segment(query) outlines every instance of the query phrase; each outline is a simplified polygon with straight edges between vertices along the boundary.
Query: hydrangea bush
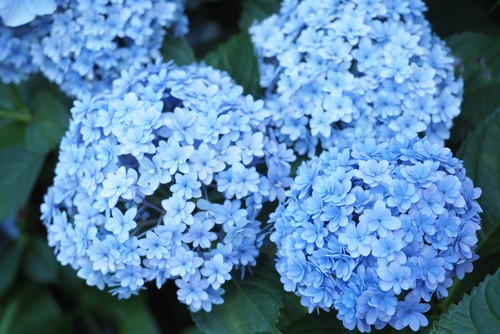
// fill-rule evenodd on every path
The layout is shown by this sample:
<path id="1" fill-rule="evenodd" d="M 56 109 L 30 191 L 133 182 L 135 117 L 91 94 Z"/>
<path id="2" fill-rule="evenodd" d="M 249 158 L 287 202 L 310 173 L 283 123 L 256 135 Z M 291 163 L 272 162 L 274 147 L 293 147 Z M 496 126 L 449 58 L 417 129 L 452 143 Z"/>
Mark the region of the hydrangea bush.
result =
<path id="1" fill-rule="evenodd" d="M 438 298 L 445 297 L 454 277 L 463 278 L 464 274 L 472 270 L 472 261 L 478 258 L 475 254 L 481 209 L 476 200 L 482 192 L 467 178 L 461 161 L 453 157 L 450 150 L 425 139 L 398 139 L 385 144 L 370 138 L 345 148 L 335 147 L 300 165 L 289 198 L 271 216 L 275 228 L 270 238 L 277 246 L 277 268 L 286 291 L 292 291 L 301 298 L 301 303 L 312 311 L 316 308 L 327 310 L 336 309 L 338 317 L 347 328 L 368 332 L 374 327 L 380 329 L 389 324 L 399 330 L 408 326 L 415 331 L 429 323 L 423 314 L 430 309 L 429 301 L 435 294 Z"/>
<path id="2" fill-rule="evenodd" d="M 261 73 L 260 83 L 266 90 L 267 107 L 273 111 L 272 123 L 280 140 L 286 142 L 299 153 L 313 155 L 319 142 L 323 148 L 329 148 L 345 138 L 364 136 L 376 136 L 380 138 L 399 136 L 415 137 L 419 134 L 426 134 L 430 140 L 441 143 L 448 138 L 453 118 L 459 114 L 463 87 L 462 80 L 454 77 L 454 60 L 444 42 L 432 33 L 430 25 L 423 15 L 426 7 L 422 1 L 352 0 L 283 0 L 280 12 L 253 26 L 250 30 L 259 58 Z"/>
<path id="3" fill-rule="evenodd" d="M 0 40 L 2 47 L 0 51 L 0 78 L 5 83 L 18 83 L 34 72 L 41 71 L 47 78 L 56 83 L 69 95 L 80 97 L 90 92 L 98 92 L 108 87 L 112 81 L 119 76 L 120 71 L 148 63 L 160 57 L 160 50 L 167 28 L 172 28 L 176 37 L 184 34 L 188 31 L 187 19 L 184 15 L 184 0 L 148 0 L 144 1 L 126 0 L 56 0 L 57 9 L 53 14 L 41 16 L 24 25 L 13 27 L 4 26 L 0 21 Z M 29 12 L 29 7 L 16 8 L 23 13 Z M 25 0 L 14 0 L 15 4 Z M 6 26 L 10 21 L 4 21 Z"/>
<path id="4" fill-rule="evenodd" d="M 177 297 L 194 311 L 211 309 L 211 305 L 222 303 L 222 284 L 230 278 L 233 270 L 255 265 L 264 234 L 257 216 L 263 203 L 268 200 L 284 199 L 284 188 L 291 183 L 289 162 L 295 160 L 292 151 L 268 136 L 264 123 L 269 114 L 261 101 L 242 95 L 243 89 L 234 83 L 227 74 L 206 66 L 195 65 L 179 68 L 170 63 L 126 72 L 115 82 L 111 91 L 75 102 L 70 128 L 62 140 L 54 185 L 49 189 L 42 207 L 42 218 L 47 226 L 49 245 L 55 248 L 58 260 L 64 265 L 70 264 L 89 285 L 112 288 L 112 293 L 124 298 L 136 293 L 149 281 L 155 281 L 159 288 L 168 279 L 173 279 L 179 288 Z"/>

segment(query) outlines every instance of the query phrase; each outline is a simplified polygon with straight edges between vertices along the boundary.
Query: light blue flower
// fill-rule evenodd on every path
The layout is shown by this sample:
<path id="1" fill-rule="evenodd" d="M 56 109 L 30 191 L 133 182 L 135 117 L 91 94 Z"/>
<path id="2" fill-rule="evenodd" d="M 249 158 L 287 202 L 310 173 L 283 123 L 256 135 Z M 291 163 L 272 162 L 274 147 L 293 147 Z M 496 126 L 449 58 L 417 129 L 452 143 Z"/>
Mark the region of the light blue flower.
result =
<path id="1" fill-rule="evenodd" d="M 209 148 L 207 144 L 201 143 L 195 152 L 194 151 L 190 158 L 190 160 L 193 172 L 198 173 L 198 178 L 205 184 L 210 184 L 213 179 L 213 174 L 224 170 L 226 165 L 221 161 L 217 158 L 215 158 L 215 154 L 214 150 Z"/>
<path id="2" fill-rule="evenodd" d="M 141 238 L 138 242 L 138 246 L 140 247 L 140 251 L 141 255 L 145 255 L 149 259 L 154 259 L 154 258 L 159 260 L 169 256 L 169 250 L 167 246 L 170 240 L 166 239 L 162 239 L 158 234 L 153 231 L 147 231 L 145 238 Z"/>
<path id="3" fill-rule="evenodd" d="M 191 225 L 194 223 L 194 219 L 192 213 L 196 206 L 195 203 L 188 201 L 178 197 L 171 197 L 166 199 L 161 202 L 162 206 L 166 211 L 165 215 L 164 220 L 171 220 L 173 223 L 178 224 L 183 223 L 187 225 Z"/>
<path id="4" fill-rule="evenodd" d="M 200 188 L 202 183 L 198 181 L 197 174 L 193 172 L 191 172 L 185 175 L 181 174 L 175 174 L 175 183 L 170 188 L 174 196 L 183 198 L 184 199 L 198 198 L 201 197 L 201 192 Z"/>
<path id="5" fill-rule="evenodd" d="M 181 147 L 177 141 L 168 139 L 168 141 L 160 141 L 157 148 L 157 155 L 162 161 L 162 169 L 168 170 L 171 175 L 175 174 L 177 170 L 185 174 L 189 173 L 190 170 L 187 161 L 191 156 L 194 151 L 194 147 L 189 145 Z"/>
<path id="6" fill-rule="evenodd" d="M 175 282 L 178 287 L 177 295 L 179 300 L 185 304 L 189 305 L 191 311 L 195 312 L 202 309 L 203 302 L 209 300 L 209 296 L 206 290 L 209 286 L 209 284 L 206 279 L 201 279 L 200 273 L 196 273 L 189 281 L 178 279 Z"/>
<path id="7" fill-rule="evenodd" d="M 13 27 L 23 25 L 33 20 L 36 16 L 52 14 L 56 9 L 56 0 L 1 0 L 0 3 L 0 16 L 6 26 Z"/>
<path id="8" fill-rule="evenodd" d="M 109 209 L 113 207 L 117 204 L 119 198 L 121 197 L 125 199 L 132 199 L 135 194 L 135 190 L 133 186 L 137 180 L 137 172 L 133 169 L 129 168 L 127 171 L 126 167 L 122 166 L 116 170 L 116 172 L 108 174 L 103 182 L 101 193 L 101 196 L 107 200 Z"/>
<path id="9" fill-rule="evenodd" d="M 381 182 L 388 183 L 390 182 L 388 175 L 389 171 L 388 169 L 389 163 L 386 161 L 382 161 L 378 162 L 374 160 L 369 160 L 365 161 L 359 161 L 359 170 L 357 170 L 355 175 L 359 178 L 363 179 L 363 182 L 373 187 L 375 187 L 381 183 Z"/>
<path id="10" fill-rule="evenodd" d="M 410 268 L 396 261 L 392 262 L 387 265 L 377 267 L 377 273 L 381 278 L 379 283 L 380 287 L 383 291 L 388 291 L 392 289 L 395 294 L 400 294 L 402 290 L 407 290 L 413 287 L 415 280 L 413 276 Z"/>
<path id="11" fill-rule="evenodd" d="M 346 246 L 349 251 L 350 255 L 355 258 L 359 256 L 368 256 L 372 249 L 372 244 L 375 240 L 374 236 L 370 234 L 367 223 L 360 222 L 360 223 L 356 225 L 352 224 L 347 225 L 344 233 L 339 235 L 339 242 Z"/>
<path id="12" fill-rule="evenodd" d="M 374 136 L 388 140 L 393 137 L 417 137 L 424 134 L 432 141 L 441 144 L 448 138 L 453 119 L 459 114 L 463 90 L 463 81 L 454 77 L 454 60 L 444 42 L 435 35 L 424 15 L 427 8 L 423 1 L 401 1 L 397 2 L 384 0 L 364 1 L 325 1 L 303 0 L 282 2 L 280 12 L 260 22 L 256 22 L 249 30 L 258 56 L 261 76 L 260 83 L 265 92 L 266 107 L 274 114 L 270 123 L 279 139 L 300 154 L 314 155 L 318 148 L 328 149 L 341 141 Z"/>
<path id="13" fill-rule="evenodd" d="M 402 214 L 409 210 L 411 206 L 419 200 L 419 197 L 415 190 L 415 186 L 402 180 L 395 180 L 392 184 L 390 188 L 390 192 L 391 196 L 387 200 L 388 206 L 393 207 L 397 207 Z"/>
<path id="14" fill-rule="evenodd" d="M 113 216 L 108 218 L 105 224 L 105 228 L 115 234 L 119 242 L 125 242 L 129 237 L 129 231 L 135 228 L 137 224 L 134 220 L 137 214 L 137 208 L 133 207 L 128 210 L 124 214 L 116 207 L 111 210 Z"/>
<path id="15" fill-rule="evenodd" d="M 47 227 L 49 245 L 55 248 L 57 259 L 63 264 L 70 264 L 87 283 L 108 288 L 121 299 L 137 293 L 153 280 L 159 288 L 169 280 L 175 280 L 179 289 L 178 300 L 188 304 L 192 311 L 210 310 L 213 304 L 222 304 L 223 284 L 232 277 L 232 270 L 246 271 L 248 266 L 254 266 L 268 229 L 257 219 L 264 204 L 269 201 L 284 200 L 292 180 L 289 176 L 294 155 L 292 150 L 277 141 L 272 132 L 264 126 L 271 114 L 263 108 L 264 102 L 242 95 L 243 88 L 235 84 L 228 75 L 205 65 L 178 67 L 171 63 L 126 70 L 110 89 L 75 103 L 69 129 L 61 143 L 59 160 L 53 186 L 49 189 L 42 206 L 42 220 Z M 322 242 L 319 236 L 314 244 Z"/>
<path id="16" fill-rule="evenodd" d="M 398 229 L 402 226 L 400 220 L 392 215 L 391 210 L 387 208 L 385 204 L 382 200 L 377 200 L 372 209 L 365 209 L 364 213 L 359 217 L 359 222 L 367 225 L 368 230 L 372 231 L 376 231 L 381 237 L 386 237 L 389 231 L 393 231 Z"/>
<path id="17" fill-rule="evenodd" d="M 231 278 L 230 272 L 232 268 L 231 264 L 224 261 L 222 254 L 215 254 L 212 259 L 204 262 L 204 266 L 200 271 L 203 276 L 207 277 L 207 282 L 216 290 L 220 288 L 223 283 Z"/>
<path id="18" fill-rule="evenodd" d="M 217 239 L 217 235 L 213 232 L 211 232 L 215 224 L 215 220 L 206 220 L 202 222 L 199 220 L 195 220 L 193 224 L 189 226 L 188 232 L 183 236 L 182 241 L 188 243 L 192 243 L 193 247 L 210 248 L 211 242 Z"/>
<path id="19" fill-rule="evenodd" d="M 120 258 L 120 251 L 118 248 L 119 244 L 115 238 L 109 235 L 107 235 L 105 239 L 101 240 L 97 238 L 93 239 L 92 245 L 88 247 L 86 252 L 93 263 L 92 266 L 94 270 L 99 271 L 103 274 L 106 274 L 111 271 L 115 271 L 117 268 L 118 259 Z"/>
<path id="20" fill-rule="evenodd" d="M 201 266 L 204 262 L 203 258 L 199 257 L 196 253 L 183 247 L 175 247 L 175 251 L 172 252 L 172 256 L 169 260 L 170 267 L 171 267 L 170 271 L 173 276 L 180 276 L 187 281 L 187 278 L 198 273 L 197 268 Z"/>
<path id="21" fill-rule="evenodd" d="M 398 330 L 400 330 L 408 326 L 414 331 L 418 331 L 420 327 L 424 327 L 428 325 L 428 321 L 426 315 L 425 317 L 423 313 L 427 312 L 430 308 L 430 304 L 420 303 L 419 296 L 412 294 L 408 294 L 404 301 L 398 302 L 398 310 L 395 317 L 392 321 L 391 325 Z"/>

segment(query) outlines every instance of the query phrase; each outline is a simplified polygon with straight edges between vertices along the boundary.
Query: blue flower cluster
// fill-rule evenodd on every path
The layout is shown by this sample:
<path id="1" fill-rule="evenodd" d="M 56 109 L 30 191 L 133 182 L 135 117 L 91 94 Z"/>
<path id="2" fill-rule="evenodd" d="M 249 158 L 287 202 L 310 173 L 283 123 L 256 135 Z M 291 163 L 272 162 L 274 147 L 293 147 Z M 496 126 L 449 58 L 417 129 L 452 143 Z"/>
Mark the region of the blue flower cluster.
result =
<path id="1" fill-rule="evenodd" d="M 299 153 L 313 155 L 318 144 L 327 149 L 345 138 L 357 138 L 365 135 L 388 138 L 395 136 L 415 137 L 419 134 L 425 134 L 430 140 L 441 143 L 448 137 L 453 118 L 458 116 L 463 87 L 462 79 L 455 79 L 453 68 L 454 60 L 444 42 L 432 33 L 430 26 L 423 14 L 427 6 L 420 0 L 283 0 L 280 12 L 251 27 L 250 32 L 260 60 L 261 84 L 266 90 L 267 107 L 273 111 L 272 123 L 280 140 L 285 141 Z"/>
<path id="2" fill-rule="evenodd" d="M 14 28 L 5 27 L 0 23 L 0 81 L 7 84 L 11 83 L 18 84 L 22 81 L 27 79 L 29 75 L 39 71 L 39 67 L 35 63 L 31 53 L 31 49 L 33 45 L 39 44 L 43 37 L 49 35 L 51 20 L 49 16 L 42 16 L 27 24 Z"/>
<path id="3" fill-rule="evenodd" d="M 188 27 L 187 19 L 184 15 L 184 0 L 60 0 L 56 0 L 57 8 L 53 14 L 36 18 L 27 24 L 17 27 L 0 26 L 0 42 L 2 46 L 0 53 L 0 77 L 4 83 L 12 82 L 17 83 L 33 72 L 40 71 L 48 78 L 58 84 L 67 94 L 81 98 L 85 94 L 92 92 L 99 92 L 110 86 L 111 82 L 119 76 L 122 70 L 146 64 L 160 57 L 160 50 L 167 28 L 173 28 L 176 35 L 186 34 Z"/>
<path id="4" fill-rule="evenodd" d="M 170 63 L 122 72 L 110 91 L 74 102 L 69 129 L 61 143 L 55 179 L 42 204 L 42 218 L 47 228 L 49 245 L 55 248 L 58 260 L 64 265 L 70 264 L 87 283 L 101 288 L 111 287 L 112 293 L 124 298 L 136 293 L 149 281 L 156 281 L 158 288 L 168 279 L 173 279 L 178 287 L 178 299 L 189 306 L 192 311 L 210 310 L 212 305 L 221 303 L 222 285 L 231 278 L 231 271 L 254 265 L 265 234 L 257 217 L 264 201 L 285 200 L 285 188 L 291 185 L 290 162 L 296 160 L 292 150 L 277 142 L 267 131 L 265 124 L 271 113 L 263 108 L 263 102 L 243 95 L 243 88 L 235 84 L 227 74 L 203 65 L 177 67 Z"/>
<path id="5" fill-rule="evenodd" d="M 415 331 L 429 323 L 423 314 L 430 309 L 428 302 L 435 293 L 439 298 L 447 295 L 447 290 L 455 276 L 463 278 L 464 274 L 471 271 L 476 249 L 481 209 L 476 200 L 482 192 L 467 178 L 461 161 L 453 157 L 450 150 L 428 140 L 412 139 L 394 139 L 388 143 L 381 143 L 369 138 L 344 148 L 335 147 L 300 165 L 288 200 L 277 208 L 271 217 L 275 227 L 270 239 L 277 245 L 277 267 L 286 291 L 292 291 L 301 298 L 301 303 L 311 311 L 315 308 L 338 310 L 337 316 L 346 328 L 369 332 L 372 326 L 379 329 L 389 324 L 399 330 L 408 326 Z"/>

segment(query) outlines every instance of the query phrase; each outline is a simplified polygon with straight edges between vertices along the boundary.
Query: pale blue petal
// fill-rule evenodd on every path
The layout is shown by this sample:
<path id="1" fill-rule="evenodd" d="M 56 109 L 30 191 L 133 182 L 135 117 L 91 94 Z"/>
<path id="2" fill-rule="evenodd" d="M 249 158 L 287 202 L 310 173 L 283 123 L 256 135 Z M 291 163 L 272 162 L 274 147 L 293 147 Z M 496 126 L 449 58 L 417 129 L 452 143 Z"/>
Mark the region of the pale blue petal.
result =
<path id="1" fill-rule="evenodd" d="M 26 6 L 30 11 L 32 13 L 36 15 L 45 15 L 52 14 L 56 9 L 56 5 L 55 0 L 24 0 L 26 4 Z"/>
<path id="2" fill-rule="evenodd" d="M 35 18 L 35 14 L 32 13 L 27 7 L 24 0 L 15 0 L 10 2 L 6 7 L 0 10 L 0 15 L 2 18 L 5 25 L 10 27 L 14 27 L 19 26 L 25 24 L 29 22 Z"/>

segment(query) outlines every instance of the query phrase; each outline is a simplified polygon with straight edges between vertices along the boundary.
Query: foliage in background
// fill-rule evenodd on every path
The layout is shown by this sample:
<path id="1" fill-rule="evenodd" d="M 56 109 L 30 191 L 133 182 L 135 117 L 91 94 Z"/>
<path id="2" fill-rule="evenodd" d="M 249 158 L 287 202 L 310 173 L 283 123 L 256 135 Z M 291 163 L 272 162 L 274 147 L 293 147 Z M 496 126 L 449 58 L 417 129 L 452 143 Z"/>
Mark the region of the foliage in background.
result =
<path id="1" fill-rule="evenodd" d="M 273 247 L 267 247 L 258 267 L 246 273 L 243 280 L 236 280 L 227 287 L 225 304 L 215 307 L 212 313 L 196 313 L 193 321 L 187 310 L 177 302 L 175 286 L 169 285 L 159 290 L 152 286 L 137 297 L 122 301 L 85 284 L 70 268 L 62 268 L 46 244 L 45 233 L 38 218 L 42 197 L 53 177 L 58 143 L 68 124 L 70 101 L 44 79 L 34 77 L 20 86 L 0 85 L 0 221 L 4 221 L 0 228 L 0 334 L 25 333 L 189 333 L 343 333 L 347 332 L 333 313 L 308 314 L 296 297 L 285 294 L 273 266 Z M 436 302 L 429 316 L 434 323 L 423 329 L 421 333 L 491 333 L 500 326 L 500 275 L 497 268 L 500 251 L 500 151 L 498 144 L 500 137 L 500 44 L 499 1 L 430 0 L 428 18 L 439 35 L 444 38 L 459 58 L 456 69 L 464 76 L 465 90 L 462 112 L 456 121 L 448 144 L 464 162 L 468 174 L 483 191 L 480 202 L 484 210 L 477 252 L 481 258 L 474 263 L 474 271 L 452 286 L 449 298 Z M 259 97 L 257 61 L 244 29 L 255 19 L 262 19 L 279 9 L 279 0 L 242 0 L 210 1 L 188 0 L 188 15 L 193 26 L 186 39 L 165 42 L 170 46 L 164 49 L 164 56 L 180 64 L 187 64 L 199 59 L 227 71 L 254 96 Z M 393 329 L 387 328 L 382 333 L 392 333 Z"/>

